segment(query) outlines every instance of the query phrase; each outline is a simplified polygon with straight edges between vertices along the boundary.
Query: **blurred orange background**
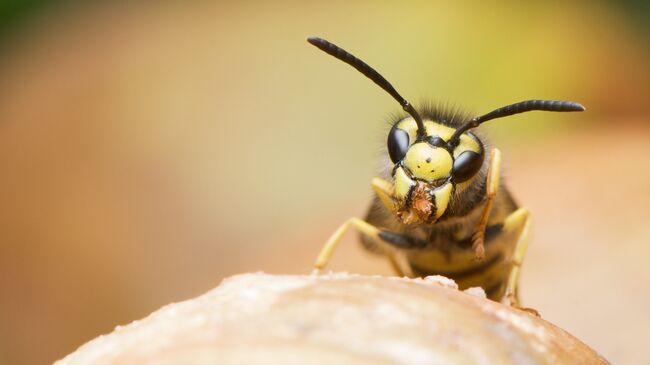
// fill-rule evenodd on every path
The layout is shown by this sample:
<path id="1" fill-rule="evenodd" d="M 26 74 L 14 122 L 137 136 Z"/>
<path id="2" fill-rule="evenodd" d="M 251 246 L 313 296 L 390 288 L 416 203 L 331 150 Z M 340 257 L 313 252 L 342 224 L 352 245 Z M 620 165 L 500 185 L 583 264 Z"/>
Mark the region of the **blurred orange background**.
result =
<path id="1" fill-rule="evenodd" d="M 483 2 L 317 2 L 281 1 L 269 3 L 186 1 L 145 2 L 138 4 L 32 0 L 0 7 L 0 69 L 0 364 L 52 363 L 90 339 L 143 316 L 165 304 L 190 298 L 218 285 L 222 278 L 245 271 L 306 274 L 321 244 L 347 217 L 362 215 L 372 193 L 368 185 L 377 167 L 376 156 L 385 146 L 388 115 L 400 108 L 390 97 L 358 73 L 305 43 L 306 35 L 320 35 L 353 52 L 383 73 L 405 97 L 415 102 L 429 99 L 465 106 L 475 114 L 528 98 L 564 99 L 582 102 L 589 110 L 580 114 L 531 113 L 491 122 L 484 129 L 504 152 L 505 178 L 519 202 L 534 213 L 534 236 L 523 271 L 522 292 L 525 304 L 539 310 L 543 317 L 576 335 L 615 364 L 648 364 L 650 355 L 646 348 L 650 330 L 650 230 L 650 170 L 650 47 L 648 7 L 642 2 L 571 1 L 554 4 L 510 1 L 487 4 Z M 385 261 L 365 254 L 351 233 L 335 256 L 332 269 L 371 274 L 391 274 Z"/>

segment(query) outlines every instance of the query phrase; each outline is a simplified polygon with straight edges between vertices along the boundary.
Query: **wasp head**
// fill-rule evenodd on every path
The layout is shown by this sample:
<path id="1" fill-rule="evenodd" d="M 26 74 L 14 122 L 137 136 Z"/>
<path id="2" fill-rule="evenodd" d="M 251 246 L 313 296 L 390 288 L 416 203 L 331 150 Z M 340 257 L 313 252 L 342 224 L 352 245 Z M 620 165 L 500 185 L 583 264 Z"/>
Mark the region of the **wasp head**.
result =
<path id="1" fill-rule="evenodd" d="M 452 140 L 455 129 L 432 120 L 423 121 L 424 130 L 420 129 L 414 119 L 410 117 L 397 122 L 390 131 L 387 144 L 390 158 L 394 164 L 392 171 L 394 187 L 394 195 L 397 205 L 397 215 L 405 223 L 432 223 L 441 218 L 446 211 L 457 185 L 469 180 L 479 172 L 484 160 L 484 149 L 479 139 L 470 133 L 463 133 L 458 139 Z"/>

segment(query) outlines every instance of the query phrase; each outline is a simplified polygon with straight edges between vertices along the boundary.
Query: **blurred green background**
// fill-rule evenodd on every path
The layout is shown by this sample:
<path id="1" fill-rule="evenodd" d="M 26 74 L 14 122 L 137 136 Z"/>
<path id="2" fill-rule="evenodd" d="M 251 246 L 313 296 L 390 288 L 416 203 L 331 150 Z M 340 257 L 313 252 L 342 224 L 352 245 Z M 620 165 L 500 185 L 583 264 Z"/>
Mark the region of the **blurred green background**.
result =
<path id="1" fill-rule="evenodd" d="M 60 358 L 91 338 L 142 317 L 166 303 L 188 299 L 217 285 L 223 277 L 247 271 L 306 274 L 321 244 L 339 224 L 352 215 L 362 215 L 372 193 L 368 185 L 377 167 L 377 155 L 384 149 L 389 115 L 400 108 L 390 97 L 358 73 L 305 43 L 306 36 L 319 35 L 339 44 L 379 69 L 409 101 L 431 100 L 463 106 L 475 114 L 528 98 L 568 99 L 583 103 L 589 111 L 579 114 L 531 113 L 491 122 L 484 128 L 504 153 L 505 177 L 517 199 L 534 213 L 534 236 L 523 271 L 522 292 L 525 304 L 539 310 L 543 317 L 573 333 L 616 364 L 648 364 L 650 356 L 646 349 L 650 326 L 650 231 L 650 176 L 647 159 L 650 154 L 650 7 L 646 1 L 484 2 L 255 2 L 168 1 L 134 2 L 2 1 L 0 7 L 0 364 L 43 364 Z M 332 269 L 366 273 L 390 274 L 385 261 L 365 255 L 351 234 L 335 257 Z"/>

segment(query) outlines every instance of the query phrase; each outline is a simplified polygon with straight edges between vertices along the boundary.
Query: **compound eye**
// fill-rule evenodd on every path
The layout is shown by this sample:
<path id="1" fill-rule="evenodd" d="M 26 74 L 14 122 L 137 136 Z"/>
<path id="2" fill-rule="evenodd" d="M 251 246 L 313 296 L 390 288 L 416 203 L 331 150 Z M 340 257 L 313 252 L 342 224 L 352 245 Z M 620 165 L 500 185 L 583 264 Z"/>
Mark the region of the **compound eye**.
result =
<path id="1" fill-rule="evenodd" d="M 393 126 L 389 134 L 387 143 L 389 155 L 393 163 L 396 163 L 402 159 L 405 155 L 408 149 L 409 145 L 409 136 L 407 132 L 402 129 Z"/>
<path id="2" fill-rule="evenodd" d="M 460 183 L 464 182 L 468 180 L 477 174 L 481 167 L 483 163 L 484 158 L 483 153 L 477 153 L 473 151 L 465 151 L 458 156 L 453 163 L 452 174 L 456 183 Z"/>

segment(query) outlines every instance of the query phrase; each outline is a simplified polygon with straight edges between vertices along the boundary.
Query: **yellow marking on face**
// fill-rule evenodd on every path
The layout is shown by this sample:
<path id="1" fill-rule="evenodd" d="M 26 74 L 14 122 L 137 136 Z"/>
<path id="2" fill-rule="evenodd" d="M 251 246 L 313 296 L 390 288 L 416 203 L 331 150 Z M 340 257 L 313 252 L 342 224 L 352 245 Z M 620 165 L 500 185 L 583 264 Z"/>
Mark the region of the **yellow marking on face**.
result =
<path id="1" fill-rule="evenodd" d="M 415 182 L 411 179 L 408 176 L 401 166 L 396 170 L 394 179 L 396 180 L 394 184 L 395 188 L 394 192 L 396 197 L 401 200 L 405 200 L 411 187 L 415 185 Z"/>
<path id="2" fill-rule="evenodd" d="M 436 135 L 447 141 L 455 131 L 455 129 L 430 120 L 425 120 L 424 123 L 427 135 L 431 136 Z M 408 117 L 398 123 L 397 127 L 406 131 L 409 135 L 409 140 L 413 143 L 416 139 L 417 131 L 417 125 L 415 121 L 410 117 Z"/>
<path id="3" fill-rule="evenodd" d="M 438 136 L 447 142 L 456 129 L 431 120 L 425 120 L 424 123 L 427 136 Z M 453 150 L 454 159 L 463 152 L 468 151 L 473 151 L 477 153 L 480 153 L 481 148 L 479 143 L 472 137 L 466 133 L 465 133 L 460 136 L 459 145 Z M 412 145 L 416 141 L 417 133 L 417 123 L 410 117 L 408 117 L 398 123 L 397 127 L 407 132 Z"/>
<path id="4" fill-rule="evenodd" d="M 438 189 L 434 190 L 433 194 L 435 197 L 435 204 L 436 208 L 435 217 L 437 219 L 443 215 L 447 208 L 452 192 L 453 188 L 452 184 L 448 182 L 444 185 Z"/>
<path id="5" fill-rule="evenodd" d="M 425 124 L 426 133 L 428 136 L 432 136 L 436 135 L 442 138 L 443 140 L 448 141 L 455 131 L 456 130 L 452 128 L 432 121 L 426 121 Z"/>
<path id="6" fill-rule="evenodd" d="M 462 134 L 460 138 L 459 145 L 455 148 L 453 152 L 454 158 L 458 157 L 462 153 L 466 151 L 472 151 L 477 153 L 481 153 L 481 147 L 479 143 L 472 137 L 466 134 Z"/>
<path id="7" fill-rule="evenodd" d="M 431 183 L 435 180 L 448 177 L 450 175 L 453 163 L 451 155 L 444 148 L 434 147 L 426 143 L 416 143 L 409 148 L 404 159 L 404 166 L 411 172 L 413 176 Z"/>

